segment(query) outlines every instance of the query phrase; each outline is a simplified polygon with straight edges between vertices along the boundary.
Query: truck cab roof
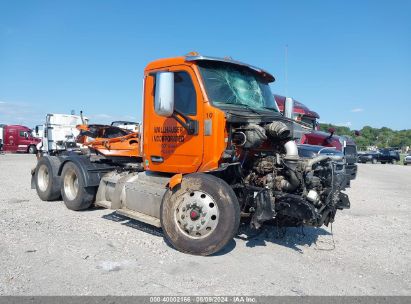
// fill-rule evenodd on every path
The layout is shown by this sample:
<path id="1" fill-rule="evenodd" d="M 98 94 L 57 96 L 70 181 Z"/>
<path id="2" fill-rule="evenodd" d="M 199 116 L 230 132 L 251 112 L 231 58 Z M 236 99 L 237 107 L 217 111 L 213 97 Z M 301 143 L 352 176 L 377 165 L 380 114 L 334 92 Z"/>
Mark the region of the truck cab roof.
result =
<path id="1" fill-rule="evenodd" d="M 263 69 L 238 61 L 234 60 L 229 57 L 219 58 L 221 57 L 204 56 L 200 55 L 194 52 L 184 56 L 175 57 L 169 58 L 159 59 L 154 61 L 150 63 L 146 66 L 146 71 L 153 70 L 166 67 L 168 66 L 181 65 L 189 63 L 190 64 L 194 62 L 205 61 L 209 61 L 225 63 L 241 66 L 248 68 L 256 72 L 265 78 L 269 82 L 276 81 L 273 75 Z"/>
<path id="2" fill-rule="evenodd" d="M 301 115 L 309 117 L 315 119 L 319 119 L 320 117 L 318 113 L 309 109 L 307 106 L 300 102 L 296 100 L 294 100 L 294 107 L 293 112 Z M 284 110 L 285 101 L 286 97 L 280 95 L 274 94 L 274 97 L 277 104 L 281 112 Z"/>
<path id="3" fill-rule="evenodd" d="M 16 129 L 28 131 L 31 131 L 32 129 L 26 126 L 20 125 L 3 125 L 3 127 L 6 127 Z"/>

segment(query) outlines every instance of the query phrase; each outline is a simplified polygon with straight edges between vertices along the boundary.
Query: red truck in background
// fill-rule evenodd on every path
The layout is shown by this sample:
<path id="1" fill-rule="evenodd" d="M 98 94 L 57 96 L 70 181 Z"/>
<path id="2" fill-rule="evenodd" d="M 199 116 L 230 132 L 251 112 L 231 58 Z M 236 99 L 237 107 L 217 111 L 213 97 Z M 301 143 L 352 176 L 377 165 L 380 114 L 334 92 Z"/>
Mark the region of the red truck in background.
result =
<path id="1" fill-rule="evenodd" d="M 318 113 L 309 109 L 308 107 L 298 101 L 294 100 L 293 116 L 292 118 L 301 124 L 305 129 L 312 130 L 319 130 L 317 119 L 321 118 Z M 279 109 L 283 113 L 284 111 L 285 101 L 286 97 L 278 95 L 274 95 L 275 100 Z"/>
<path id="2" fill-rule="evenodd" d="M 300 140 L 300 144 L 305 144 L 328 147 L 334 147 L 345 154 L 346 162 L 346 172 L 350 180 L 356 179 L 357 169 L 357 151 L 356 144 L 349 136 L 339 136 L 334 134 L 335 130 L 331 129 L 330 128 L 329 133 L 319 131 L 319 124 L 317 120 L 320 118 L 319 114 L 311 110 L 306 106 L 300 102 L 294 100 L 294 104 L 292 118 L 298 122 L 308 132 L 304 132 Z M 280 111 L 283 113 L 285 109 L 285 103 L 286 97 L 278 95 L 274 95 L 275 100 Z"/>
<path id="3" fill-rule="evenodd" d="M 36 146 L 41 140 L 38 138 L 33 137 L 31 129 L 25 126 L 19 125 L 0 125 L 0 150 L 7 152 L 20 152 L 29 153 L 33 154 L 37 152 Z"/>

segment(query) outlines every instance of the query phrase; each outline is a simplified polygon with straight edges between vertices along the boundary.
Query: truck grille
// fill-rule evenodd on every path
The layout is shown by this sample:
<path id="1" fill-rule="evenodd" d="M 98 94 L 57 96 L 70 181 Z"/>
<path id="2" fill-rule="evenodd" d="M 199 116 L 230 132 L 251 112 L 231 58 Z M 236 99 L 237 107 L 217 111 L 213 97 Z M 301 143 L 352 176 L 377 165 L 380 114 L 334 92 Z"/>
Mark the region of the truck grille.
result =
<path id="1" fill-rule="evenodd" d="M 356 163 L 357 161 L 357 150 L 355 145 L 347 145 L 344 150 L 344 152 L 346 159 L 347 163 Z"/>

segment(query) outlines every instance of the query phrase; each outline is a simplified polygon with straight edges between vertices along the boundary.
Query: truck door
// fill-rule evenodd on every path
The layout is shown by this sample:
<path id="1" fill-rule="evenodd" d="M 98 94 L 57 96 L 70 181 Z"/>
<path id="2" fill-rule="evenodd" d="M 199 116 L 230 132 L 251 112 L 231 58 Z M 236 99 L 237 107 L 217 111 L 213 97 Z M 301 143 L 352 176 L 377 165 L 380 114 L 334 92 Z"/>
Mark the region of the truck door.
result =
<path id="1" fill-rule="evenodd" d="M 156 114 L 154 109 L 155 79 L 155 73 L 150 73 L 145 80 L 144 125 L 143 129 L 144 135 L 144 165 L 146 170 L 163 172 L 182 173 L 196 172 L 202 162 L 204 141 L 203 136 L 203 123 L 200 118 L 203 117 L 203 100 L 200 88 L 194 71 L 188 66 L 180 66 L 176 67 L 169 67 L 167 70 L 174 73 L 174 109 L 189 117 L 190 119 L 198 121 L 198 133 L 194 135 L 189 135 L 186 129 L 173 117 L 163 117 Z"/>

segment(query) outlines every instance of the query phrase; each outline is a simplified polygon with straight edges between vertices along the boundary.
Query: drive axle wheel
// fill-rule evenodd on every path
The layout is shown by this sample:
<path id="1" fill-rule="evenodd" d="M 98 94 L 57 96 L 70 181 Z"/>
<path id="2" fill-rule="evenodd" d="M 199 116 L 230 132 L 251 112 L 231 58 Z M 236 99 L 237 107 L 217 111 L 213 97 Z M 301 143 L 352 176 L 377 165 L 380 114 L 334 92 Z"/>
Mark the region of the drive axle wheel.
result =
<path id="1" fill-rule="evenodd" d="M 176 249 L 183 252 L 199 255 L 209 255 L 219 251 L 232 239 L 238 229 L 240 218 L 240 208 L 236 197 L 230 186 L 220 179 L 211 175 L 198 173 L 185 176 L 182 181 L 181 185 L 172 190 L 168 190 L 163 198 L 160 217 L 162 226 L 165 236 Z"/>
<path id="2" fill-rule="evenodd" d="M 61 176 L 62 180 L 61 187 L 61 193 L 65 204 L 68 209 L 77 211 L 86 209 L 90 207 L 94 200 L 94 197 L 96 192 L 94 187 L 85 187 L 85 182 L 80 170 L 73 162 L 69 162 L 64 165 Z"/>
<path id="3" fill-rule="evenodd" d="M 38 168 L 37 179 L 38 188 L 43 192 L 49 187 L 51 173 L 48 168 L 45 164 L 43 164 Z"/>
<path id="4" fill-rule="evenodd" d="M 51 156 L 40 158 L 36 167 L 34 174 L 34 184 L 39 197 L 44 201 L 50 201 L 55 200 L 60 198 L 60 185 L 61 183 L 60 178 L 57 174 L 61 161 L 57 157 Z"/>

